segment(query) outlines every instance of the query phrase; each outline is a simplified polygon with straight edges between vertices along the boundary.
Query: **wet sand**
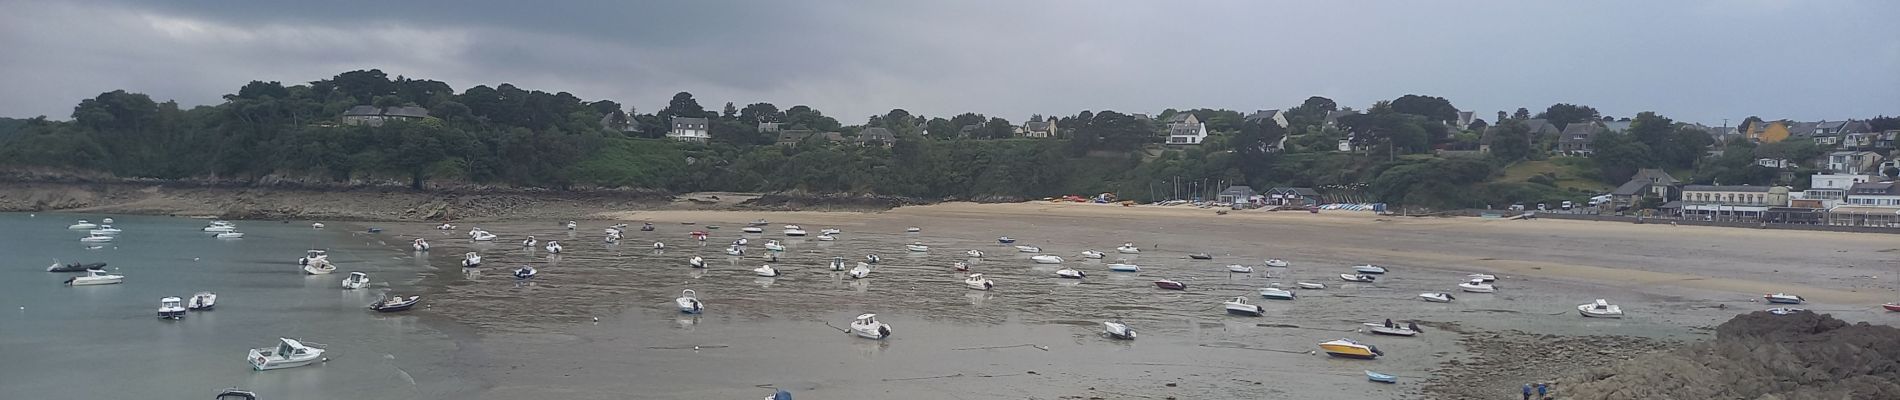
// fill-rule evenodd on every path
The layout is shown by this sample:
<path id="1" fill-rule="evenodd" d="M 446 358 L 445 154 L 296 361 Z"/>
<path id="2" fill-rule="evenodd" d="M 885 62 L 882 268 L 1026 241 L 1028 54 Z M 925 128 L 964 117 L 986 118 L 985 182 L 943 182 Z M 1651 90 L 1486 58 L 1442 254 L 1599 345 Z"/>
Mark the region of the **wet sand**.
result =
<path id="1" fill-rule="evenodd" d="M 1360 213 L 1216 213 L 1202 209 L 1070 204 L 935 204 L 876 213 L 633 211 L 581 216 L 581 228 L 570 232 L 551 221 L 502 221 L 477 224 L 502 237 L 490 245 L 466 241 L 467 222 L 451 233 L 435 231 L 427 224 L 388 225 L 390 235 L 429 237 L 436 246 L 429 259 L 439 273 L 422 281 L 437 290 L 426 313 L 472 328 L 463 359 L 486 384 L 483 398 L 742 398 L 770 394 L 759 386 L 784 387 L 816 398 L 1191 398 L 1282 397 L 1355 399 L 1427 397 L 1420 383 L 1446 361 L 1470 359 L 1453 334 L 1433 330 L 1413 339 L 1353 333 L 1360 323 L 1389 319 L 1458 324 L 1465 331 L 1522 330 L 1530 333 L 1700 339 L 1705 327 L 1765 305 L 1756 302 L 1763 291 L 1788 291 L 1816 301 L 1805 308 L 1834 312 L 1843 319 L 1891 323 L 1876 305 L 1894 296 L 1893 235 L 1615 224 L 1583 221 L 1381 217 Z M 1038 265 L 993 239 L 1004 234 L 1037 246 L 1091 275 L 1080 282 L 1053 278 L 1054 266 Z M 1421 291 L 1452 291 L 1469 271 L 1500 274 L 1497 294 L 1460 294 L 1449 304 L 1419 302 Z M 1375 362 L 1308 355 L 1317 343 L 1344 337 L 1370 342 L 1388 353 Z M 879 343 L 832 331 L 860 312 L 876 312 L 894 327 L 894 338 Z M 971 267 L 998 282 L 990 293 L 965 289 L 951 267 L 970 248 L 989 253 Z M 853 280 L 823 268 L 833 255 L 855 261 L 872 252 L 885 258 L 868 280 Z M 772 220 L 764 235 L 753 235 L 748 258 L 735 259 L 721 253 L 745 221 Z M 1327 291 L 1301 291 L 1297 302 L 1263 300 L 1257 288 L 1299 281 L 1325 282 Z M 1598 298 L 1610 299 L 1631 314 L 1624 320 L 1581 319 L 1574 306 Z M 754 277 L 766 238 L 787 243 L 776 280 Z M 1113 273 L 1076 255 L 1092 248 L 1142 265 L 1140 274 Z M 844 230 L 836 242 L 784 238 L 778 227 L 787 223 Z M 614 221 L 654 221 L 657 232 L 631 231 L 620 245 L 603 245 L 601 230 Z M 1393 268 L 1376 284 L 1341 283 L 1337 275 L 1366 262 Z M 702 317 L 680 316 L 670 305 L 681 289 L 695 289 L 710 308 Z M 1132 343 L 1101 339 L 1099 321 L 1125 318 L 1143 336 Z M 1237 295 L 1267 307 L 1265 318 L 1223 316 L 1219 303 Z M 566 250 L 555 259 L 517 244 L 529 235 L 562 240 Z M 457 259 L 468 248 L 481 250 L 487 262 L 477 275 L 458 273 Z M 518 286 L 506 271 L 527 263 L 543 272 L 531 283 Z M 1400 385 L 1367 384 L 1361 371 L 1368 369 L 1402 376 Z M 1186 292 L 1160 291 L 1149 282 L 1165 277 L 1189 283 Z M 720 224 L 703 248 L 685 234 Z M 1114 254 L 1113 246 L 1132 241 L 1144 250 L 1140 255 Z M 915 240 L 933 247 L 927 254 L 910 254 L 901 246 Z M 712 268 L 696 271 L 685 264 L 692 255 L 705 256 Z M 1289 260 L 1291 269 L 1258 267 L 1266 257 Z M 1226 264 L 1256 265 L 1255 274 L 1229 274 Z M 1216 255 L 1213 261 L 1188 260 L 1195 251 Z M 662 254 L 649 247 L 656 240 L 669 244 Z"/>

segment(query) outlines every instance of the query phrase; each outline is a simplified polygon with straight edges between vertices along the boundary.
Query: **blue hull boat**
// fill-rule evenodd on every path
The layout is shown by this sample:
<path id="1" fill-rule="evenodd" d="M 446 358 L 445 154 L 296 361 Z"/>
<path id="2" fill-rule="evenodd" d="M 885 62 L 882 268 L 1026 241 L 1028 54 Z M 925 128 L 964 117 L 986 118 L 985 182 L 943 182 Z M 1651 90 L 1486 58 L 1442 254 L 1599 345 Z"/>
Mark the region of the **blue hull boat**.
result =
<path id="1" fill-rule="evenodd" d="M 1391 375 L 1383 374 L 1367 370 L 1365 373 L 1370 381 L 1385 383 L 1396 383 L 1396 377 Z"/>

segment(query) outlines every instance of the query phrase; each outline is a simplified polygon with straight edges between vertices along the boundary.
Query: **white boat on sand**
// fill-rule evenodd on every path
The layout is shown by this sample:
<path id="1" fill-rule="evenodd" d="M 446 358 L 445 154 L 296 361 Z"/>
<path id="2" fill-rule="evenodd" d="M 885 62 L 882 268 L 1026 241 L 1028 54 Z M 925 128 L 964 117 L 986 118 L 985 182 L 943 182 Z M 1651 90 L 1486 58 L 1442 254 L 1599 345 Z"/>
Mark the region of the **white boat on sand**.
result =
<path id="1" fill-rule="evenodd" d="M 972 249 L 965 252 L 965 255 L 970 258 L 981 258 L 985 256 L 985 253 L 979 250 Z"/>
<path id="2" fill-rule="evenodd" d="M 1258 305 L 1247 303 L 1245 296 L 1240 296 L 1223 303 L 1225 309 L 1227 313 L 1235 315 L 1250 316 L 1258 317 L 1263 315 L 1264 309 Z"/>
<path id="3" fill-rule="evenodd" d="M 1296 286 L 1299 288 L 1304 289 L 1321 290 L 1326 289 L 1326 285 L 1322 283 L 1308 282 L 1296 282 Z"/>
<path id="4" fill-rule="evenodd" d="M 1373 282 L 1377 279 L 1371 275 L 1357 274 L 1339 274 L 1340 278 L 1344 281 L 1351 282 L 1357 282 L 1368 283 Z"/>
<path id="5" fill-rule="evenodd" d="M 979 290 L 991 290 L 995 283 L 990 279 L 985 277 L 980 273 L 975 274 L 970 274 L 964 282 L 968 288 Z"/>
<path id="6" fill-rule="evenodd" d="M 1384 274 L 1388 272 L 1387 268 L 1380 266 L 1367 264 L 1369 265 L 1362 265 L 1354 266 L 1353 269 L 1360 274 Z"/>
<path id="7" fill-rule="evenodd" d="M 1039 264 L 1059 264 L 1064 261 L 1061 257 L 1050 255 L 1038 255 L 1031 257 L 1031 260 Z"/>
<path id="8" fill-rule="evenodd" d="M 1117 247 L 1116 250 L 1120 253 L 1124 253 L 1129 254 L 1138 253 L 1141 251 L 1136 246 L 1131 243 L 1125 243 L 1122 245 Z"/>
<path id="9" fill-rule="evenodd" d="M 1097 251 L 1091 250 L 1087 250 L 1080 252 L 1081 256 L 1087 259 L 1102 259 L 1105 257 L 1105 253 Z"/>
<path id="10" fill-rule="evenodd" d="M 1456 299 L 1448 293 L 1436 292 L 1431 293 L 1423 293 L 1418 296 L 1423 300 L 1429 302 L 1447 303 Z"/>
<path id="11" fill-rule="evenodd" d="M 1297 296 L 1291 291 L 1282 288 L 1275 284 L 1268 287 L 1260 289 L 1259 293 L 1263 298 L 1277 300 L 1295 300 Z"/>
<path id="12" fill-rule="evenodd" d="M 755 274 L 762 277 L 775 277 L 779 275 L 779 271 L 775 268 L 768 264 L 754 269 Z"/>
<path id="13" fill-rule="evenodd" d="M 927 252 L 929 249 L 929 247 L 921 242 L 914 242 L 905 246 L 908 251 L 915 252 Z"/>
<path id="14" fill-rule="evenodd" d="M 695 256 L 690 258 L 688 264 L 693 268 L 706 268 L 706 264 L 703 258 L 699 256 Z"/>
<path id="15" fill-rule="evenodd" d="M 277 347 L 255 348 L 250 350 L 247 359 L 254 369 L 259 371 L 298 367 L 307 365 L 320 361 L 328 361 L 321 356 L 325 353 L 325 349 L 309 346 L 300 341 L 287 338 L 280 338 L 280 343 Z"/>
<path id="16" fill-rule="evenodd" d="M 1470 274 L 1465 278 L 1473 280 L 1481 280 L 1485 282 L 1493 282 L 1497 280 L 1496 275 L 1486 274 L 1472 273 L 1474 274 Z"/>
<path id="17" fill-rule="evenodd" d="M 1609 304 L 1605 299 L 1597 299 L 1593 303 L 1580 305 L 1577 307 L 1581 315 L 1585 317 L 1610 318 L 1622 318 L 1623 312 L 1618 305 Z"/>
<path id="18" fill-rule="evenodd" d="M 1414 323 L 1409 323 L 1405 326 L 1401 326 L 1388 320 L 1384 323 L 1367 323 L 1363 324 L 1367 332 L 1380 335 L 1397 336 L 1403 336 L 1408 337 L 1415 336 L 1423 331 Z"/>
<path id="19" fill-rule="evenodd" d="M 1122 340 L 1132 340 L 1137 337 L 1137 333 L 1123 322 L 1119 319 L 1116 320 L 1104 322 L 1104 334 L 1112 338 Z"/>
<path id="20" fill-rule="evenodd" d="M 1036 246 L 1022 245 L 1013 246 L 1020 252 L 1025 253 L 1040 253 L 1041 249 Z"/>
<path id="21" fill-rule="evenodd" d="M 1227 268 L 1229 272 L 1236 273 L 1251 273 L 1254 271 L 1253 267 L 1249 266 L 1235 264 L 1233 265 L 1228 265 Z"/>
<path id="22" fill-rule="evenodd" d="M 1056 271 L 1055 273 L 1058 278 L 1071 279 L 1081 279 L 1086 277 L 1086 275 L 1083 271 L 1065 268 Z"/>
<path id="23" fill-rule="evenodd" d="M 1466 292 L 1479 293 L 1494 293 L 1496 290 L 1495 286 L 1479 279 L 1472 279 L 1472 280 L 1459 284 L 1460 289 Z"/>
<path id="24" fill-rule="evenodd" d="M 860 337 L 871 339 L 884 339 L 889 337 L 892 333 L 889 325 L 876 320 L 876 315 L 868 313 L 859 315 L 850 325 L 850 329 L 852 333 Z"/>
<path id="25" fill-rule="evenodd" d="M 1279 259 L 1269 259 L 1265 261 L 1265 265 L 1269 267 L 1282 268 L 1288 267 L 1290 264 L 1286 261 Z"/>

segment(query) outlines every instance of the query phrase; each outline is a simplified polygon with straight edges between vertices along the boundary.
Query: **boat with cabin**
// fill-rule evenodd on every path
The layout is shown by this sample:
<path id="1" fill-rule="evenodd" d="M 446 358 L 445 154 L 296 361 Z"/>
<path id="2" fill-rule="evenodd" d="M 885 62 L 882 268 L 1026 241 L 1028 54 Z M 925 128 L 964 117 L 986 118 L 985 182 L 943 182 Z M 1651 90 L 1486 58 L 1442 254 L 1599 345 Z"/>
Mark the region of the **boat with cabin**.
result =
<path id="1" fill-rule="evenodd" d="M 280 338 L 280 344 L 275 347 L 258 348 L 250 349 L 247 359 L 254 369 L 260 371 L 299 367 L 309 365 L 323 359 L 324 349 L 308 345 L 300 341 L 287 338 Z"/>
<path id="2" fill-rule="evenodd" d="M 1384 355 L 1382 351 L 1378 350 L 1375 346 L 1364 344 L 1345 338 L 1321 343 L 1320 344 L 1321 349 L 1331 356 L 1344 358 L 1365 359 L 1373 359 Z"/>
<path id="3" fill-rule="evenodd" d="M 1606 318 L 1622 318 L 1623 312 L 1618 305 L 1610 304 L 1604 299 L 1597 299 L 1592 303 L 1579 305 L 1577 308 L 1580 314 L 1585 317 Z"/>
<path id="4" fill-rule="evenodd" d="M 183 303 L 183 299 L 176 297 L 165 297 L 160 300 L 160 305 L 157 312 L 157 317 L 161 319 L 171 319 L 173 320 L 185 318 L 187 310 Z"/>
<path id="5" fill-rule="evenodd" d="M 1245 316 L 1258 317 L 1264 315 L 1264 309 L 1259 305 L 1248 303 L 1243 295 L 1223 303 L 1224 308 L 1228 314 Z"/>
<path id="6" fill-rule="evenodd" d="M 676 298 L 676 306 L 680 312 L 690 314 L 698 314 L 702 312 L 704 308 L 704 304 L 696 298 L 696 292 L 691 289 L 686 289 L 681 292 L 680 297 Z"/>

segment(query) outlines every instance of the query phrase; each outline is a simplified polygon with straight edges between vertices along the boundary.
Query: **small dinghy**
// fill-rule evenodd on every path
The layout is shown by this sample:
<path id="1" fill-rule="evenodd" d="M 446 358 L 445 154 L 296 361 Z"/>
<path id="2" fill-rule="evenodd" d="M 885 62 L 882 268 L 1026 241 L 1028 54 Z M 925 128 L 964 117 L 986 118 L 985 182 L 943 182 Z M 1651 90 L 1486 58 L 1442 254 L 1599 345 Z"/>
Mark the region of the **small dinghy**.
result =
<path id="1" fill-rule="evenodd" d="M 361 289 L 367 287 L 370 281 L 366 273 L 362 272 L 350 272 L 348 276 L 341 282 L 341 288 L 350 290 Z"/>
<path id="2" fill-rule="evenodd" d="M 1424 301 L 1430 302 L 1447 303 L 1456 299 L 1448 293 L 1436 292 L 1432 293 L 1423 293 L 1418 296 Z"/>
<path id="3" fill-rule="evenodd" d="M 379 312 L 398 312 L 408 310 L 419 302 L 420 296 L 410 296 L 406 297 L 400 296 L 385 297 L 367 306 L 370 309 Z"/>
<path id="4" fill-rule="evenodd" d="M 1605 299 L 1597 299 L 1594 303 L 1580 305 L 1577 307 L 1581 315 L 1585 317 L 1608 318 L 1622 318 L 1623 312 L 1618 305 L 1609 304 Z"/>
<path id="5" fill-rule="evenodd" d="M 562 246 L 557 242 L 559 241 L 549 240 L 544 248 L 545 251 L 550 254 L 557 254 L 561 252 Z"/>
<path id="6" fill-rule="evenodd" d="M 676 298 L 676 306 L 680 312 L 690 314 L 698 314 L 702 312 L 704 308 L 703 303 L 698 300 L 695 291 L 691 289 L 686 289 L 681 292 L 680 297 Z"/>
<path id="7" fill-rule="evenodd" d="M 696 240 L 704 242 L 708 238 L 708 234 L 703 231 L 694 231 L 689 233 L 689 236 Z"/>
<path id="8" fill-rule="evenodd" d="M 999 244 L 1012 244 L 1016 242 L 1016 239 L 1007 236 L 1003 236 L 996 239 Z"/>
<path id="9" fill-rule="evenodd" d="M 1032 261 L 1038 264 L 1059 264 L 1064 261 L 1061 257 L 1050 255 L 1038 255 L 1030 257 Z"/>
<path id="10" fill-rule="evenodd" d="M 1247 303 L 1245 297 L 1241 296 L 1223 303 L 1225 309 L 1228 314 L 1245 316 L 1258 317 L 1264 315 L 1264 309 L 1258 305 Z"/>
<path id="11" fill-rule="evenodd" d="M 1105 258 L 1105 253 L 1097 251 L 1091 250 L 1086 250 L 1080 253 L 1081 256 L 1086 259 L 1101 259 Z"/>
<path id="12" fill-rule="evenodd" d="M 171 319 L 173 320 L 185 318 L 187 310 L 183 304 L 183 300 L 177 297 L 165 297 L 161 299 L 160 305 L 157 311 L 157 317 L 161 319 Z"/>
<path id="13" fill-rule="evenodd" d="M 436 229 L 441 230 L 452 230 L 456 229 L 456 225 L 444 223 L 437 226 Z"/>
<path id="14" fill-rule="evenodd" d="M 1279 259 L 1269 259 L 1265 261 L 1265 265 L 1269 267 L 1282 268 L 1287 268 L 1290 264 L 1286 261 Z"/>
<path id="15" fill-rule="evenodd" d="M 650 246 L 655 250 L 663 250 L 666 248 L 666 244 L 662 242 L 656 241 Z"/>
<path id="16" fill-rule="evenodd" d="M 742 228 L 742 233 L 755 234 L 759 234 L 763 233 L 763 228 L 756 226 L 750 226 Z"/>
<path id="17" fill-rule="evenodd" d="M 693 268 L 706 268 L 705 262 L 703 258 L 699 256 L 695 256 L 689 259 L 689 265 Z"/>
<path id="18" fill-rule="evenodd" d="M 218 239 L 239 239 L 243 238 L 245 234 L 240 232 L 224 232 L 215 234 L 214 237 Z"/>
<path id="19" fill-rule="evenodd" d="M 1388 272 L 1387 268 L 1380 266 L 1367 264 L 1369 265 L 1362 265 L 1354 266 L 1353 270 L 1361 274 L 1384 274 Z"/>
<path id="20" fill-rule="evenodd" d="M 430 250 L 430 244 L 421 238 L 416 238 L 412 243 L 412 250 L 419 252 L 424 252 Z"/>
<path id="21" fill-rule="evenodd" d="M 841 234 L 841 230 L 834 228 L 826 228 L 821 230 L 821 235 L 836 235 Z"/>
<path id="22" fill-rule="evenodd" d="M 114 240 L 113 236 L 102 234 L 97 234 L 95 233 L 79 239 L 82 243 L 99 243 L 110 242 Z"/>
<path id="23" fill-rule="evenodd" d="M 524 266 L 526 265 L 516 268 L 512 273 L 515 278 L 519 280 L 526 280 L 534 278 L 538 274 L 538 270 L 531 266 Z"/>
<path id="24" fill-rule="evenodd" d="M 214 400 L 257 400 L 257 396 L 254 392 L 242 390 L 237 388 L 226 388 L 217 394 Z"/>
<path id="25" fill-rule="evenodd" d="M 1259 290 L 1259 294 L 1265 299 L 1280 300 L 1295 300 L 1296 296 L 1293 292 L 1281 288 L 1276 284 Z"/>
<path id="26" fill-rule="evenodd" d="M 1496 276 L 1489 274 L 1482 274 L 1474 273 L 1470 274 L 1465 277 L 1469 280 L 1480 280 L 1486 282 L 1493 282 L 1497 280 Z"/>
<path id="27" fill-rule="evenodd" d="M 1396 383 L 1397 378 L 1394 376 L 1366 370 L 1365 373 L 1369 381 L 1392 384 Z"/>
<path id="28" fill-rule="evenodd" d="M 69 263 L 63 264 L 56 262 L 47 269 L 48 272 L 81 272 L 89 270 L 101 270 L 108 264 L 103 262 L 97 263 L 90 263 L 86 264 L 76 263 Z"/>
<path id="29" fill-rule="evenodd" d="M 767 242 L 763 247 L 769 251 L 781 252 L 786 251 L 787 247 L 774 240 Z"/>
<path id="30" fill-rule="evenodd" d="M 865 260 L 864 262 L 872 264 L 876 264 L 880 262 L 882 258 L 877 255 L 873 254 L 869 254 L 865 256 Z"/>
<path id="31" fill-rule="evenodd" d="M 1086 277 L 1086 275 L 1083 271 L 1067 268 L 1056 270 L 1055 274 L 1058 278 L 1071 279 L 1081 279 Z"/>
<path id="32" fill-rule="evenodd" d="M 497 236 L 487 231 L 478 228 L 471 231 L 469 235 L 472 241 L 492 241 L 497 238 Z"/>
<path id="33" fill-rule="evenodd" d="M 525 239 L 521 243 L 522 247 L 531 249 L 537 247 L 539 241 L 532 235 Z"/>
<path id="34" fill-rule="evenodd" d="M 477 252 L 466 252 L 461 263 L 462 267 L 467 268 L 472 268 L 479 267 L 483 260 Z"/>
<path id="35" fill-rule="evenodd" d="M 1351 282 L 1357 282 L 1368 283 L 1373 282 L 1377 279 L 1371 275 L 1357 274 L 1339 274 L 1340 278 L 1344 281 Z"/>
<path id="36" fill-rule="evenodd" d="M 1783 293 L 1774 293 L 1772 294 L 1767 294 L 1763 296 L 1768 303 L 1777 304 L 1802 304 L 1806 300 L 1800 296 Z"/>
<path id="37" fill-rule="evenodd" d="M 1018 245 L 1014 246 L 1019 252 L 1026 253 L 1040 253 L 1041 249 L 1036 246 Z"/>
<path id="38" fill-rule="evenodd" d="M 846 261 L 841 257 L 835 257 L 828 263 L 828 269 L 832 271 L 845 271 L 847 267 Z"/>
<path id="39" fill-rule="evenodd" d="M 1889 302 L 1891 303 L 1886 303 L 1882 305 L 1885 310 L 1895 312 L 1900 312 L 1900 302 Z"/>
<path id="40" fill-rule="evenodd" d="M 1374 334 L 1392 336 L 1399 336 L 1408 337 L 1415 336 L 1423 331 L 1414 323 L 1409 323 L 1405 327 L 1392 323 L 1389 319 L 1383 323 L 1364 323 L 1366 331 Z"/>
<path id="41" fill-rule="evenodd" d="M 217 299 L 216 293 L 205 291 L 207 292 L 199 292 L 195 294 L 187 300 L 186 305 L 188 310 L 197 311 L 208 311 L 214 309 Z"/>
<path id="42" fill-rule="evenodd" d="M 870 265 L 865 263 L 859 263 L 856 267 L 847 272 L 847 275 L 854 279 L 865 279 L 871 271 Z"/>
<path id="43" fill-rule="evenodd" d="M 1472 279 L 1472 280 L 1459 284 L 1460 289 L 1466 292 L 1477 293 L 1494 293 L 1496 290 L 1495 286 L 1478 279 Z"/>
<path id="44" fill-rule="evenodd" d="M 953 270 L 961 272 L 970 270 L 968 264 L 964 262 L 955 262 L 953 265 Z"/>
<path id="45" fill-rule="evenodd" d="M 316 223 L 312 223 L 311 227 L 314 229 L 321 229 L 325 228 L 325 224 L 324 224 L 320 222 L 314 222 Z"/>
<path id="46" fill-rule="evenodd" d="M 917 233 L 922 232 L 920 228 L 915 226 L 911 226 L 906 228 L 906 232 L 909 233 Z"/>
<path id="47" fill-rule="evenodd" d="M 64 285 L 71 286 L 106 285 L 123 283 L 123 275 L 109 274 L 99 270 L 86 270 L 84 275 L 70 278 L 64 281 Z"/>
<path id="48" fill-rule="evenodd" d="M 69 230 L 87 230 L 94 229 L 98 227 L 98 225 L 82 219 L 83 220 L 78 220 L 73 224 L 68 227 Z"/>
<path id="49" fill-rule="evenodd" d="M 1117 247 L 1116 250 L 1120 253 L 1129 254 L 1138 253 L 1140 252 L 1139 248 L 1138 248 L 1131 243 L 1125 243 L 1122 245 Z"/>
<path id="50" fill-rule="evenodd" d="M 858 316 L 850 325 L 850 329 L 852 333 L 860 337 L 871 339 L 884 339 L 889 337 L 892 333 L 889 325 L 876 320 L 876 315 L 867 313 Z"/>
<path id="51" fill-rule="evenodd" d="M 1104 334 L 1111 338 L 1121 340 L 1134 340 L 1137 336 L 1136 331 L 1128 327 L 1122 320 L 1118 319 L 1117 320 L 1104 322 Z"/>
<path id="52" fill-rule="evenodd" d="M 203 232 L 211 233 L 230 232 L 236 229 L 234 225 L 226 221 L 211 221 L 206 227 L 202 228 Z"/>
<path id="53" fill-rule="evenodd" d="M 603 237 L 603 243 L 608 244 L 618 244 L 618 243 L 622 237 L 619 233 L 614 233 L 612 234 L 608 234 Z M 664 244 L 655 241 L 655 249 L 664 249 Z"/>
<path id="54" fill-rule="evenodd" d="M 985 256 L 985 253 L 979 250 L 972 249 L 965 252 L 966 257 L 973 258 L 981 258 Z"/>
<path id="55" fill-rule="evenodd" d="M 250 349 L 247 359 L 254 369 L 260 371 L 298 367 L 308 365 L 323 359 L 324 349 L 309 346 L 297 340 L 286 338 L 280 338 L 280 344 L 275 347 L 258 348 Z"/>
<path id="56" fill-rule="evenodd" d="M 920 242 L 913 242 L 913 243 L 906 245 L 906 250 L 913 252 L 927 252 L 930 248 Z"/>
<path id="57" fill-rule="evenodd" d="M 970 274 L 963 283 L 969 288 L 979 290 L 990 290 L 993 288 L 994 284 L 992 280 L 983 276 L 980 272 L 975 274 Z"/>
<path id="58" fill-rule="evenodd" d="M 333 273 L 337 270 L 336 266 L 327 260 L 327 258 L 322 258 L 301 267 L 304 273 L 311 275 L 324 275 Z"/>
<path id="59" fill-rule="evenodd" d="M 1184 283 L 1167 279 L 1162 279 L 1153 282 L 1158 288 L 1168 290 L 1185 290 L 1186 286 Z"/>
<path id="60" fill-rule="evenodd" d="M 1385 355 L 1374 346 L 1362 344 L 1350 339 L 1341 339 L 1320 343 L 1319 345 L 1328 355 L 1336 357 L 1360 359 L 1372 359 Z"/>
<path id="61" fill-rule="evenodd" d="M 779 275 L 779 271 L 775 268 L 768 264 L 754 269 L 753 270 L 757 276 L 766 277 L 775 277 Z"/>
<path id="62" fill-rule="evenodd" d="M 650 223 L 643 223 L 642 227 L 638 229 L 641 231 L 655 231 L 655 226 Z"/>
<path id="63" fill-rule="evenodd" d="M 1322 283 L 1308 282 L 1296 282 L 1296 287 L 1303 289 L 1318 290 L 1322 290 L 1326 289 L 1326 285 Z"/>
<path id="64" fill-rule="evenodd" d="M 806 236 L 807 232 L 797 225 L 785 225 L 782 232 L 785 236 L 798 237 Z"/>
<path id="65" fill-rule="evenodd" d="M 1107 267 L 1110 271 L 1117 272 L 1138 272 L 1142 269 L 1138 265 L 1125 263 L 1112 263 L 1107 265 Z"/>
<path id="66" fill-rule="evenodd" d="M 1214 257 L 1209 254 L 1205 253 L 1196 253 L 1192 254 L 1189 254 L 1188 257 L 1193 260 L 1210 260 Z"/>
<path id="67" fill-rule="evenodd" d="M 816 237 L 820 241 L 835 241 L 837 237 L 830 235 L 822 234 Z"/>
<path id="68" fill-rule="evenodd" d="M 1228 265 L 1227 268 L 1229 272 L 1236 273 L 1251 273 L 1254 271 L 1253 267 L 1249 266 L 1235 264 L 1233 265 Z"/>
<path id="69" fill-rule="evenodd" d="M 723 251 L 729 256 L 744 256 L 744 248 L 736 245 L 730 246 Z"/>

